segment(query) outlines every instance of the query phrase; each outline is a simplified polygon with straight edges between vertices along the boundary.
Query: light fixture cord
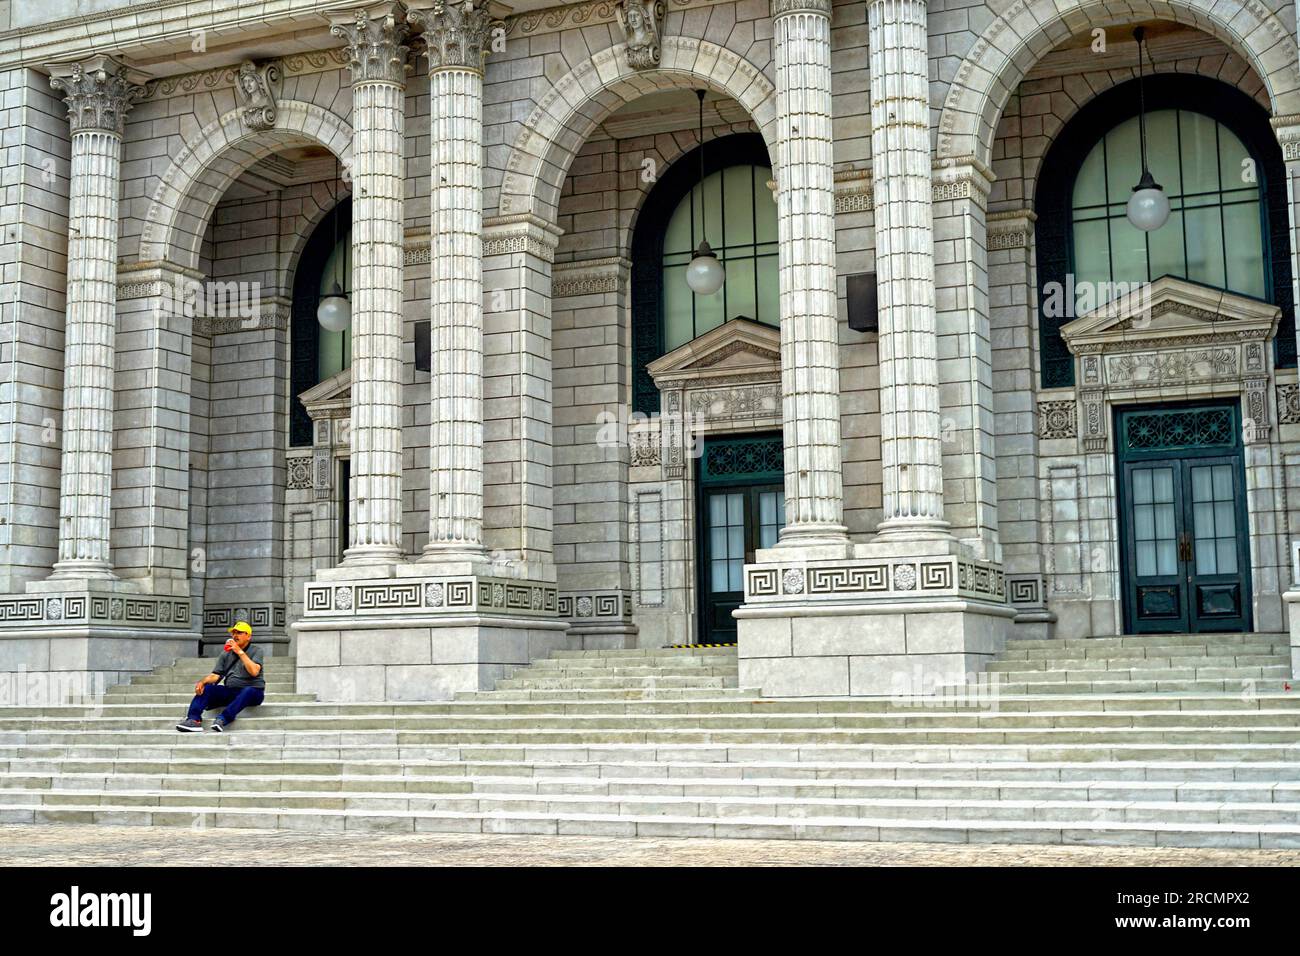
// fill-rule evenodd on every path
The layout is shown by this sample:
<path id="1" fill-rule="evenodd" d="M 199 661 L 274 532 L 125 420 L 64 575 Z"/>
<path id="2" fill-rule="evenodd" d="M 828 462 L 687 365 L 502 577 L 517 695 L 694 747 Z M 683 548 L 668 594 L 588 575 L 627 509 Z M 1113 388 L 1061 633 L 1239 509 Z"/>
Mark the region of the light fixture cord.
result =
<path id="1" fill-rule="evenodd" d="M 699 108 L 698 135 L 700 143 L 700 174 L 699 178 L 700 184 L 701 208 L 701 233 L 702 243 L 707 244 L 706 201 L 704 186 L 705 173 L 703 123 L 703 105 L 705 93 L 704 89 L 698 89 L 697 93 Z"/>
<path id="2" fill-rule="evenodd" d="M 1140 147 L 1142 171 L 1144 175 L 1148 173 L 1145 120 L 1144 77 L 1143 40 L 1145 30 L 1141 27 L 1137 27 L 1133 33 L 1138 44 L 1139 64 Z"/>

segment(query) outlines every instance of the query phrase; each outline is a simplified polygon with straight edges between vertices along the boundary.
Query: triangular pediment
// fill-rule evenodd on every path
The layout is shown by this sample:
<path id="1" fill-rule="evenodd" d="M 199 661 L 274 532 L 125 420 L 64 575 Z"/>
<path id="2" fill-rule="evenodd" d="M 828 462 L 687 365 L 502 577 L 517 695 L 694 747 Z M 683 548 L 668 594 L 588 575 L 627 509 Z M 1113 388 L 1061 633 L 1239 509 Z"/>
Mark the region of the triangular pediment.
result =
<path id="1" fill-rule="evenodd" d="M 1222 337 L 1226 340 L 1267 339 L 1275 333 L 1280 314 L 1278 306 L 1232 292 L 1211 288 L 1166 275 L 1152 283 L 1137 284 L 1126 293 L 1068 322 L 1061 327 L 1061 335 L 1072 353 L 1118 350 L 1171 344 L 1193 337 L 1200 339 Z"/>
<path id="2" fill-rule="evenodd" d="M 311 419 L 339 417 L 340 413 L 346 416 L 351 407 L 351 368 L 347 368 L 298 394 Z"/>
<path id="3" fill-rule="evenodd" d="M 738 316 L 680 346 L 648 365 L 649 373 L 660 388 L 670 383 L 691 380 L 713 382 L 743 375 L 748 380 L 767 376 L 780 379 L 780 333 L 778 329 Z"/>

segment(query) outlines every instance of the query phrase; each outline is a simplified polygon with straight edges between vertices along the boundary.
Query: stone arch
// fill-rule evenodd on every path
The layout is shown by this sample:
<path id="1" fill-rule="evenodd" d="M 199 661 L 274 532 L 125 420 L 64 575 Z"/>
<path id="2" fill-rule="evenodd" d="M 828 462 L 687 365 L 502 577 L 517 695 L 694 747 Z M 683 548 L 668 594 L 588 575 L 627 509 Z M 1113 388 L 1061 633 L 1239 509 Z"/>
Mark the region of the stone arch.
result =
<path id="1" fill-rule="evenodd" d="M 1088 74 L 1086 91 L 1065 89 L 1051 93 L 1048 111 L 1034 114 L 1022 113 L 1017 117 L 1022 124 L 1028 115 L 1042 123 L 1041 134 L 1030 137 L 1015 133 L 1021 139 L 1015 155 L 1020 167 L 1019 175 L 1005 179 L 994 164 L 999 179 L 993 186 L 995 195 L 1000 184 L 1019 182 L 1020 188 L 1015 199 L 991 198 L 989 208 L 991 212 L 1032 206 L 1043 162 L 1052 145 L 1085 105 L 1115 87 L 1138 78 L 1136 64 L 1130 69 L 1104 69 Z M 1225 46 L 1222 52 L 1232 56 L 1224 57 L 1213 55 L 1198 59 L 1175 59 L 1158 61 L 1147 70 L 1147 77 L 1175 74 L 1210 78 L 1240 89 L 1266 109 L 1270 108 L 1267 88 L 1249 63 Z M 1014 107 L 1010 97 L 999 118 L 998 132 L 994 140 L 995 148 L 1006 139 L 1007 110 Z M 1000 151 L 994 155 L 1008 155 Z"/>
<path id="2" fill-rule="evenodd" d="M 760 69 L 740 55 L 711 42 L 686 37 L 668 37 L 663 40 L 660 65 L 656 70 L 636 71 L 628 64 L 625 44 L 615 45 L 583 61 L 550 88 L 524 123 L 511 149 L 500 189 L 498 213 L 503 216 L 530 214 L 548 222 L 555 221 L 560 191 L 573 158 L 596 126 L 617 108 L 651 91 L 678 88 L 696 88 L 701 84 L 735 99 L 747 110 L 775 159 L 776 92 Z"/>
<path id="3" fill-rule="evenodd" d="M 971 156 L 988 168 L 998 121 L 1009 98 L 1034 63 L 1068 37 L 1102 26 L 1131 22 L 1135 13 L 1114 13 L 1106 0 L 1079 0 L 1062 9 L 1056 0 L 1018 0 L 983 31 L 961 62 L 947 95 L 939 121 L 935 154 L 939 161 L 958 161 Z M 1296 71 L 1297 47 L 1294 39 L 1280 19 L 1258 3 L 1225 6 L 1213 0 L 1147 0 L 1140 14 L 1182 23 L 1215 36 L 1247 60 L 1265 84 L 1274 116 L 1300 112 L 1300 79 Z"/>
<path id="4" fill-rule="evenodd" d="M 196 268 L 203 235 L 214 208 L 232 182 L 257 160 L 284 147 L 308 144 L 324 146 L 346 164 L 351 160 L 352 129 L 345 119 L 312 103 L 290 100 L 279 103 L 276 127 L 267 131 L 249 131 L 242 122 L 240 109 L 229 111 L 196 133 L 176 156 L 155 190 L 141 234 L 138 255 L 140 262 L 165 261 L 191 269 Z"/>

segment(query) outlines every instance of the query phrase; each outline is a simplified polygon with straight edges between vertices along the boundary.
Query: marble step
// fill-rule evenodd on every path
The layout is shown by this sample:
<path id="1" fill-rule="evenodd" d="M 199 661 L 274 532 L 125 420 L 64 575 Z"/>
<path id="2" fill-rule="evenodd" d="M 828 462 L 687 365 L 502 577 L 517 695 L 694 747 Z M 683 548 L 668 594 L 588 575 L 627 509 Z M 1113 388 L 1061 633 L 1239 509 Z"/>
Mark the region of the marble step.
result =
<path id="1" fill-rule="evenodd" d="M 1184 695 L 1234 694 L 1248 698 L 1257 693 L 1277 694 L 1290 692 L 1293 687 L 1300 693 L 1300 684 L 1294 684 L 1290 678 L 1270 677 L 1266 678 L 1174 679 L 1121 680 L 1110 676 L 1110 672 L 1095 672 L 1085 679 L 1057 681 L 1030 680 L 1022 681 L 1004 681 L 1004 675 L 978 679 L 975 684 L 937 685 L 936 694 L 943 697 L 959 697 L 977 692 L 987 700 L 996 700 L 999 707 L 1009 699 L 1017 697 L 1038 697 L 1055 694 L 1076 696 L 1081 695 L 1155 694 Z"/>
<path id="2" fill-rule="evenodd" d="M 743 787 L 757 781 L 793 786 L 845 782 L 917 785 L 926 782 L 944 786 L 973 783 L 1093 786 L 1156 785 L 1167 788 L 1190 784 L 1249 784 L 1266 788 L 1283 784 L 1300 786 L 1300 763 L 1272 761 L 1151 761 L 1139 763 L 1128 761 L 953 761 L 938 763 L 883 761 L 781 761 L 754 759 L 747 762 L 612 760 L 589 761 L 549 760 L 439 760 L 410 756 L 387 759 L 360 756 L 352 760 L 287 758 L 282 761 L 230 758 L 217 754 L 207 758 L 188 755 L 173 762 L 165 758 L 22 757 L 0 762 L 0 773 L 41 780 L 70 775 L 103 779 L 153 779 L 163 782 L 187 778 L 218 782 L 220 787 L 258 789 L 244 779 L 296 780 L 302 790 L 329 785 L 346 777 L 420 784 L 422 780 L 453 781 L 478 778 L 515 781 L 522 787 L 546 786 L 551 781 L 582 781 L 596 787 L 647 780 L 673 788 L 701 780 L 722 781 Z"/>
<path id="3" fill-rule="evenodd" d="M 1251 654 L 1239 656 L 1190 656 L 1150 658 L 1098 657 L 1071 659 L 1007 660 L 1000 657 L 987 665 L 986 672 L 1008 674 L 1067 674 L 1107 672 L 1134 676 L 1147 673 L 1162 675 L 1172 672 L 1174 676 L 1193 679 L 1206 670 L 1224 670 L 1223 674 L 1208 674 L 1204 676 L 1235 676 L 1235 672 L 1243 669 L 1252 670 L 1268 667 L 1290 668 L 1289 651 L 1285 654 Z"/>
<path id="4" fill-rule="evenodd" d="M 1266 781 L 1107 780 L 1094 777 L 1073 781 L 994 778 L 979 780 L 916 777 L 808 779 L 773 776 L 742 779 L 704 776 L 692 778 L 486 775 L 332 774 L 266 774 L 87 772 L 49 772 L 44 774 L 0 771 L 0 789 L 10 793 L 26 791 L 87 791 L 151 793 L 172 791 L 249 794 L 310 793 L 369 795 L 396 794 L 504 794 L 529 796 L 664 797 L 680 798 L 761 797 L 832 800 L 1029 800 L 1185 802 L 1244 805 L 1275 804 L 1300 805 L 1300 780 Z"/>
<path id="5" fill-rule="evenodd" d="M 1128 647 L 1096 647 L 1082 646 L 1023 649 L 1018 646 L 1022 642 L 1012 641 L 996 656 L 999 661 L 1041 661 L 1046 660 L 1069 661 L 1101 659 L 1138 661 L 1171 658 L 1192 658 L 1198 660 L 1209 657 L 1269 656 L 1289 657 L 1290 645 L 1285 639 L 1277 642 L 1247 642 L 1228 644 L 1165 644 Z"/>
<path id="6" fill-rule="evenodd" d="M 1036 740 L 1010 743 L 951 732 L 931 734 L 931 741 L 861 743 L 853 739 L 861 733 L 821 734 L 815 743 L 802 733 L 775 732 L 762 736 L 720 733 L 668 735 L 670 740 L 646 740 L 647 735 L 610 734 L 611 741 L 559 741 L 554 734 L 477 735 L 480 739 L 468 741 L 463 733 L 357 731 L 310 734 L 275 732 L 180 734 L 143 731 L 0 733 L 0 761 L 31 756 L 177 760 L 222 758 L 231 760 L 276 761 L 296 758 L 351 760 L 369 757 L 393 759 L 569 761 L 743 762 L 755 760 L 906 761 L 927 763 L 949 761 L 1276 761 L 1300 759 L 1300 746 L 1291 730 L 1275 734 L 1262 731 L 1225 733 L 1208 740 L 1197 731 L 1183 732 L 1184 740 L 1137 740 L 1136 733 L 1149 738 L 1160 734 L 1134 732 L 1115 742 L 1098 740 L 1099 733 L 1089 733 L 1085 742 L 1073 742 L 1040 730 Z M 1288 739 L 1244 742 L 1227 736 L 1283 737 Z M 491 739 L 499 736 L 514 736 L 508 743 Z"/>
<path id="7" fill-rule="evenodd" d="M 1089 648 L 1093 649 L 1154 646 L 1176 644 L 1197 645 L 1217 645 L 1264 642 L 1278 644 L 1289 644 L 1289 635 L 1285 632 L 1231 632 L 1180 635 L 1166 634 L 1131 635 L 1100 637 L 1056 639 L 1012 639 L 1007 642 L 1007 650 L 1018 650 L 1073 648 Z"/>
<path id="8" fill-rule="evenodd" d="M 340 729 L 449 730 L 673 731 L 678 730 L 863 730 L 946 729 L 1013 731 L 1072 729 L 1081 732 L 1115 729 L 1208 728 L 1216 730 L 1264 728 L 1300 728 L 1300 709 L 1286 709 L 1078 712 L 1073 711 L 999 712 L 924 710 L 822 713 L 810 708 L 778 711 L 758 707 L 729 713 L 698 709 L 694 712 L 618 713 L 614 712 L 566 713 L 551 711 L 520 713 L 505 705 L 490 713 L 435 704 L 383 705 L 358 704 L 268 703 L 245 712 L 231 732 L 244 727 L 260 730 L 302 729 L 312 731 Z M 165 730 L 174 725 L 180 714 L 170 705 L 105 704 L 97 707 L 55 706 L 0 708 L 0 730 Z"/>
<path id="9" fill-rule="evenodd" d="M 876 798 L 745 795 L 536 794 L 477 791 L 470 793 L 389 793 L 308 791 L 24 789 L 0 785 L 0 805 L 51 808 L 121 807 L 148 808 L 440 812 L 490 815 L 519 812 L 542 815 L 590 814 L 615 816 L 735 818 L 739 817 L 814 818 L 818 817 L 981 821 L 990 819 L 1021 822 L 1092 823 L 1153 823 L 1169 826 L 1185 823 L 1253 826 L 1278 825 L 1300 828 L 1300 803 L 1226 803 L 1218 801 L 1106 799 L 958 798 L 880 797 Z"/>
<path id="10" fill-rule="evenodd" d="M 737 676 L 665 676 L 625 677 L 547 677 L 530 675 L 502 679 L 496 684 L 498 690 L 566 690 L 583 688 L 596 689 L 712 688 L 737 687 L 739 683 Z"/>
<path id="11" fill-rule="evenodd" d="M 1300 828 L 1289 824 L 1250 824 L 1060 821 L 1026 821 L 996 818 L 974 820 L 914 819 L 870 817 L 722 817 L 509 812 L 473 813 L 438 811 L 272 809 L 201 806 L 178 808 L 142 808 L 119 804 L 61 808 L 0 804 L 0 823 L 65 823 L 218 828 L 273 828 L 324 831 L 503 833 L 613 836 L 788 839 L 1081 845 L 1208 846 L 1251 848 L 1295 847 L 1300 844 Z"/>

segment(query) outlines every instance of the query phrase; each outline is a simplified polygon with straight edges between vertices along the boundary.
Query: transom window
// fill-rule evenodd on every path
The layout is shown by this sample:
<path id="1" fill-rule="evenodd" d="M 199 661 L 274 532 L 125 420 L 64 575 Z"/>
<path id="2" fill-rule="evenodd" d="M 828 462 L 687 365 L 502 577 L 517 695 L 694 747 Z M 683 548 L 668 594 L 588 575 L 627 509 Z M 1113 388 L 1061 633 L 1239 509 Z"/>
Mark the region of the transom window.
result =
<path id="1" fill-rule="evenodd" d="M 771 178 L 770 166 L 736 165 L 714 172 L 682 198 L 669 220 L 664 236 L 662 259 L 664 354 L 739 315 L 775 326 L 779 324 L 776 204 L 767 183 Z M 705 237 L 726 269 L 724 287 L 712 296 L 694 295 L 686 283 L 686 270 L 695 249 Z M 707 225 L 707 238 L 701 230 L 701 213 Z"/>
<path id="2" fill-rule="evenodd" d="M 1152 281 L 1167 274 L 1264 300 L 1268 290 L 1259 172 L 1241 140 L 1214 118 L 1185 109 L 1162 109 L 1147 115 L 1148 157 L 1151 172 L 1170 198 L 1171 214 L 1167 224 L 1147 234 L 1128 223 L 1124 208 L 1141 173 L 1138 118 L 1130 118 L 1108 131 L 1085 157 L 1075 181 L 1072 204 L 1075 283 L 1124 283 Z M 1114 297 L 1113 286 L 1097 295 L 1098 304 Z"/>

